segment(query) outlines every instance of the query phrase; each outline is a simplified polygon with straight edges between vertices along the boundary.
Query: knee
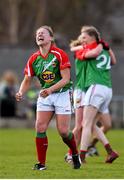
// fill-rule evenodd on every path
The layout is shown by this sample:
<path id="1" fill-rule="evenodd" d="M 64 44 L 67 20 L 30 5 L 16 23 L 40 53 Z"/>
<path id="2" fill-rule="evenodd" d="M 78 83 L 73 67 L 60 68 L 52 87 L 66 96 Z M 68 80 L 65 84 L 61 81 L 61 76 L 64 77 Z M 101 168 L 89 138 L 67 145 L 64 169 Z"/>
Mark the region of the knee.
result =
<path id="1" fill-rule="evenodd" d="M 87 128 L 92 126 L 92 125 L 90 120 L 86 118 L 86 120 L 85 118 L 82 124 L 82 128 Z"/>
<path id="2" fill-rule="evenodd" d="M 111 129 L 112 125 L 111 122 L 109 122 L 103 125 L 105 126 L 103 127 L 104 131 L 105 132 L 106 132 Z"/>
<path id="3" fill-rule="evenodd" d="M 35 126 L 36 132 L 45 132 L 47 128 L 47 124 L 43 123 L 42 121 L 36 120 L 36 122 Z"/>
<path id="4" fill-rule="evenodd" d="M 82 126 L 76 126 L 78 127 L 74 127 L 73 132 L 74 133 L 80 133 L 82 130 Z"/>
<path id="5" fill-rule="evenodd" d="M 68 132 L 69 132 L 68 128 L 66 128 L 61 127 L 57 129 L 59 130 L 58 131 L 61 137 L 64 138 L 68 136 Z"/>

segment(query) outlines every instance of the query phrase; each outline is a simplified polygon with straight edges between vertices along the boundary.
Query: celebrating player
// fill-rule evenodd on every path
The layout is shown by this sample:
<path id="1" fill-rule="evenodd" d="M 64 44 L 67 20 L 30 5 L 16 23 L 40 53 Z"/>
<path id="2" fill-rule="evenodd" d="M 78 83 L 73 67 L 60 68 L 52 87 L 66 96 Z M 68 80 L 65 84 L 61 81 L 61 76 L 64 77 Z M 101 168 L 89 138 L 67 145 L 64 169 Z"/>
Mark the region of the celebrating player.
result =
<path id="1" fill-rule="evenodd" d="M 76 80 L 74 94 L 74 98 L 75 116 L 75 126 L 73 130 L 73 131 L 77 145 L 77 147 L 80 143 L 82 129 L 83 113 L 83 103 L 85 95 L 86 90 L 85 86 L 84 82 L 85 83 L 86 74 L 87 62 L 85 61 L 80 61 L 78 58 L 78 56 L 82 55 L 82 51 L 83 49 L 85 53 L 85 48 L 87 44 L 87 42 L 83 39 L 82 35 L 80 35 L 77 40 L 72 42 L 71 45 L 71 51 L 76 51 L 75 68 L 76 66 Z M 100 54 L 103 49 L 103 48 L 109 50 L 110 55 L 111 53 L 111 59 L 112 57 L 111 63 L 115 65 L 116 61 L 114 54 L 111 49 L 109 49 L 108 45 L 103 41 L 100 40 L 100 35 L 96 28 L 92 26 L 83 26 L 82 31 L 81 29 L 82 33 L 84 30 L 93 29 L 97 36 L 97 43 L 98 43 L 97 47 L 93 46 L 89 48 L 92 50 L 89 50 L 86 54 L 88 59 L 89 58 L 96 57 Z M 102 126 L 102 130 L 106 133 L 111 126 L 111 118 L 108 112 L 106 113 L 104 113 L 97 115 L 97 120 L 101 121 Z M 89 147 L 88 153 L 86 154 L 90 155 L 94 154 L 98 155 L 98 153 L 95 147 L 94 146 L 98 140 L 98 138 L 94 138 L 92 142 Z M 71 156 L 71 150 L 69 150 L 65 157 L 65 159 L 67 162 L 71 162 L 72 157 Z"/>
<path id="2" fill-rule="evenodd" d="M 83 116 L 83 122 L 82 124 L 83 128 L 81 140 L 80 155 L 82 162 L 85 158 L 85 156 L 90 142 L 91 136 L 94 132 L 96 134 L 99 139 L 103 144 L 106 150 L 108 155 L 107 158 L 105 162 L 110 163 L 112 163 L 119 155 L 114 151 L 112 149 L 108 140 L 101 129 L 96 125 L 97 120 L 95 116 L 99 113 L 108 113 L 108 107 L 112 97 L 112 92 L 111 77 L 110 73 L 111 63 L 110 57 L 108 51 L 107 51 L 103 49 L 101 53 L 98 57 L 93 59 L 93 58 L 88 61 L 87 62 L 86 74 L 85 85 L 86 91 L 83 104 L 84 105 Z M 99 39 L 99 35 L 97 32 L 94 28 L 89 28 L 91 29 L 87 29 L 82 32 L 82 36 L 83 42 L 87 44 L 86 45 L 85 51 L 82 51 L 78 58 L 83 60 L 83 59 L 91 57 L 88 54 L 89 49 L 97 47 L 97 44 Z"/>
<path id="3" fill-rule="evenodd" d="M 48 145 L 48 141 L 46 132 L 49 124 L 55 112 L 56 115 L 56 123 L 58 131 L 64 142 L 72 151 L 73 165 L 74 169 L 79 169 L 80 165 L 78 153 L 75 142 L 73 133 L 69 131 L 69 126 L 71 110 L 70 95 L 69 91 L 71 86 L 70 75 L 70 63 L 67 54 L 62 50 L 58 48 L 54 45 L 54 38 L 52 29 L 48 26 L 41 26 L 36 32 L 36 42 L 39 48 L 40 49 L 31 56 L 28 61 L 24 71 L 25 72 L 25 76 L 22 82 L 19 90 L 16 95 L 17 101 L 20 101 L 25 92 L 29 89 L 33 76 L 36 76 L 39 80 L 41 85 L 42 91 L 41 89 L 38 99 L 37 104 L 36 125 L 35 123 L 36 131 L 36 145 L 38 162 L 33 169 L 38 170 L 46 170 L 46 154 Z"/>

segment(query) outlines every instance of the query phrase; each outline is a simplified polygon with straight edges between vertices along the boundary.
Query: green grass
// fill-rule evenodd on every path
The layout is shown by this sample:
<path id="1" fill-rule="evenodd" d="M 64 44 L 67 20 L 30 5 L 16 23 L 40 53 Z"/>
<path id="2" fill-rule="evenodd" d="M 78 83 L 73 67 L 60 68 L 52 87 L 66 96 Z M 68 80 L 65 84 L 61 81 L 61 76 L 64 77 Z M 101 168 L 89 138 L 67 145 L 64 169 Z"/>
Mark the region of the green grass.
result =
<path id="1" fill-rule="evenodd" d="M 0 129 L 0 178 L 9 179 L 9 178 L 14 179 L 72 179 L 95 179 L 99 178 L 100 179 L 119 179 L 124 178 L 124 130 L 111 130 L 107 135 L 111 142 L 114 148 L 119 152 L 120 156 L 113 164 L 105 164 L 104 161 L 106 157 L 106 153 L 101 144 L 99 142 L 97 146 L 100 153 L 100 157 L 91 157 L 87 158 L 87 164 L 83 165 L 80 170 L 75 170 L 68 164 L 64 162 L 64 156 L 67 150 L 67 148 L 63 143 L 56 130 L 54 129 L 49 129 L 48 132 L 49 144 L 47 158 L 47 171 L 34 171 L 31 169 L 36 161 L 35 144 L 34 138 L 35 134 L 34 130 L 28 129 Z"/>

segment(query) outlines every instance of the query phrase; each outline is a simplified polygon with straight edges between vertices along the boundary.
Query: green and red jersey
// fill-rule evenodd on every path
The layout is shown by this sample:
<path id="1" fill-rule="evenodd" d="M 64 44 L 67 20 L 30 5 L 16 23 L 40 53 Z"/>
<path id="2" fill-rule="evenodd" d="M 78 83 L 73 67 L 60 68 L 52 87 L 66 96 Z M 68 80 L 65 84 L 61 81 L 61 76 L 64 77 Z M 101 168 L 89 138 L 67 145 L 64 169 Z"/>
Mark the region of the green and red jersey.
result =
<path id="1" fill-rule="evenodd" d="M 111 75 L 110 71 L 111 65 L 111 60 L 109 54 L 109 52 L 103 49 L 99 56 L 97 58 L 83 59 L 81 58 L 85 57 L 85 53 L 89 50 L 91 50 L 97 47 L 98 44 L 95 42 L 92 43 L 88 45 L 83 49 L 82 49 L 77 52 L 76 53 L 75 68 L 76 66 L 76 79 L 75 88 L 77 89 L 86 90 L 90 85 L 95 84 L 99 84 L 104 85 L 111 88 L 112 85 L 111 80 Z"/>
<path id="2" fill-rule="evenodd" d="M 79 89 L 83 91 L 85 90 L 85 86 L 86 74 L 87 65 L 87 61 L 82 61 L 76 58 L 75 61 L 75 72 L 76 76 L 75 85 L 74 84 L 75 88 L 75 89 Z"/>
<path id="3" fill-rule="evenodd" d="M 86 45 L 83 47 L 82 48 L 82 49 L 77 51 L 76 53 L 76 57 L 77 59 L 82 61 L 83 59 L 85 61 L 86 60 L 85 57 L 86 52 L 88 52 L 88 51 L 93 49 L 97 47 L 98 46 L 97 42 L 93 42 L 93 43 Z"/>
<path id="4" fill-rule="evenodd" d="M 63 50 L 58 48 L 53 45 L 52 45 L 50 49 L 48 54 L 45 56 L 43 56 L 39 50 L 32 55 L 29 59 L 24 70 L 25 75 L 31 76 L 35 76 L 38 77 L 39 80 L 42 88 L 48 88 L 55 84 L 62 79 L 60 72 L 60 70 L 62 70 L 66 68 L 70 68 L 71 67 L 69 59 L 67 55 Z M 71 82 L 71 81 L 61 89 L 56 92 L 60 92 L 59 91 L 63 92 L 70 88 L 72 83 Z"/>
<path id="5" fill-rule="evenodd" d="M 76 57 L 75 62 L 75 68 L 76 78 L 75 85 L 75 89 L 79 89 L 83 91 L 85 91 L 86 87 L 85 89 L 86 74 L 87 75 L 86 71 L 87 69 L 87 63 L 86 59 L 83 59 L 82 61 L 82 56 L 89 50 L 93 49 L 94 48 L 98 45 L 95 41 L 94 43 L 93 43 L 89 45 L 86 45 L 83 49 L 83 46 L 81 50 L 76 51 L 75 56 Z"/>
<path id="6" fill-rule="evenodd" d="M 111 76 L 111 71 L 110 73 L 111 65 L 111 61 L 110 56 L 108 51 L 103 49 L 99 56 L 98 57 L 87 61 L 87 65 L 86 76 L 85 86 L 86 88 L 93 84 L 100 84 L 106 86 L 110 88 L 112 87 Z"/>

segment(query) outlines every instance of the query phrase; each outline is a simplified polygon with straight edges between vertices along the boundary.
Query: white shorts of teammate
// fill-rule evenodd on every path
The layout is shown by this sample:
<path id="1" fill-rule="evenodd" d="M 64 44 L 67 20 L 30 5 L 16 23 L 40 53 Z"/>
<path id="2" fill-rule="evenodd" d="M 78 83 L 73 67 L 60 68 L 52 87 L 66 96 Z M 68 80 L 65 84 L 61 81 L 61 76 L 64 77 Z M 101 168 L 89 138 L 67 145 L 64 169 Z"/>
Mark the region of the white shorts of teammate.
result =
<path id="1" fill-rule="evenodd" d="M 109 113 L 109 111 L 108 107 L 111 101 L 112 97 L 112 89 L 106 86 L 97 84 L 95 85 L 91 85 L 88 89 L 85 95 L 84 101 L 83 104 L 84 105 L 86 106 L 91 105 L 97 108 L 98 110 L 98 112 L 107 113 Z"/>
<path id="2" fill-rule="evenodd" d="M 80 89 L 75 89 L 74 92 L 73 96 L 74 102 L 74 109 L 84 106 L 83 105 L 85 94 L 85 92 Z"/>
<path id="3" fill-rule="evenodd" d="M 54 111 L 56 115 L 57 114 L 71 114 L 72 112 L 70 97 L 70 91 L 68 90 L 64 92 L 55 93 L 51 94 L 45 98 L 44 98 L 40 96 L 38 97 L 37 104 L 37 111 Z"/>

